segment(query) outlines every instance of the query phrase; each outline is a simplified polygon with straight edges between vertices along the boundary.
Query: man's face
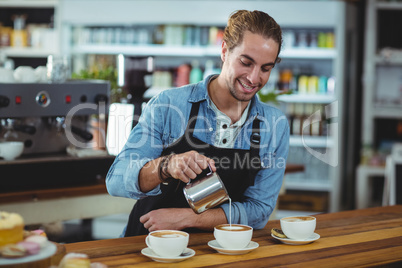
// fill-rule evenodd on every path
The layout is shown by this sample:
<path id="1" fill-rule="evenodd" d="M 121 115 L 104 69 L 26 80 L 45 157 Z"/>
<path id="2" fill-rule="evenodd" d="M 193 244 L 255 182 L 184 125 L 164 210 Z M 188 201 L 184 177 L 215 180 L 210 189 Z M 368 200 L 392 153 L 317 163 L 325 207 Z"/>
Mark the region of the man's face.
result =
<path id="1" fill-rule="evenodd" d="M 222 74 L 225 78 L 226 84 L 232 97 L 239 101 L 243 101 L 247 102 L 251 100 L 256 93 L 266 84 L 269 78 L 271 71 L 274 66 L 279 48 L 279 44 L 272 39 L 266 39 L 260 35 L 247 31 L 244 35 L 242 43 L 229 51 L 224 42 L 222 50 L 222 59 L 224 63 L 222 67 Z"/>

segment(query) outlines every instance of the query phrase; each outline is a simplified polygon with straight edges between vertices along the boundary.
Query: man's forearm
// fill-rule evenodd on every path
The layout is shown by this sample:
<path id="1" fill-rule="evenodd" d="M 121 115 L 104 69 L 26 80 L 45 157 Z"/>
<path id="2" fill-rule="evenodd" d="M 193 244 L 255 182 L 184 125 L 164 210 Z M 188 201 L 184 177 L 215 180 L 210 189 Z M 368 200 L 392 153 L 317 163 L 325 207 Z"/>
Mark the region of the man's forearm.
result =
<path id="1" fill-rule="evenodd" d="M 191 218 L 190 217 L 191 226 L 187 227 L 192 227 L 204 230 L 213 230 L 214 227 L 220 224 L 228 223 L 224 210 L 220 208 L 216 208 L 214 209 L 210 209 L 200 214 L 195 214 L 194 212 Z"/>
<path id="2" fill-rule="evenodd" d="M 158 185 L 161 183 L 159 176 L 159 166 L 162 159 L 161 157 L 150 161 L 144 165 L 140 171 L 139 176 L 139 186 L 141 191 L 145 193 L 152 190 L 153 189 Z"/>

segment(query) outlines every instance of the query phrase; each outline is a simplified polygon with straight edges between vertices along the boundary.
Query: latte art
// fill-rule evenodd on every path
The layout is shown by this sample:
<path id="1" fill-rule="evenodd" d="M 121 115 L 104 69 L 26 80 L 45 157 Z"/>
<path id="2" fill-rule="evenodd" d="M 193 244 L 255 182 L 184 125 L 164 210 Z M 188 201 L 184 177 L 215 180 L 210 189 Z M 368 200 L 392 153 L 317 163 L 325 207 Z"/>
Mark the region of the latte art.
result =
<path id="1" fill-rule="evenodd" d="M 226 231 L 244 231 L 251 230 L 252 228 L 248 226 L 232 224 L 231 225 L 225 224 L 220 225 L 216 226 L 216 229 Z"/>
<path id="2" fill-rule="evenodd" d="M 316 219 L 314 217 L 304 216 L 298 216 L 296 217 L 288 217 L 283 219 L 284 221 L 291 222 L 295 222 L 312 221 Z"/>
<path id="3" fill-rule="evenodd" d="M 152 236 L 164 238 L 176 238 L 180 237 L 187 236 L 185 233 L 170 231 L 161 231 L 159 232 L 151 233 Z"/>

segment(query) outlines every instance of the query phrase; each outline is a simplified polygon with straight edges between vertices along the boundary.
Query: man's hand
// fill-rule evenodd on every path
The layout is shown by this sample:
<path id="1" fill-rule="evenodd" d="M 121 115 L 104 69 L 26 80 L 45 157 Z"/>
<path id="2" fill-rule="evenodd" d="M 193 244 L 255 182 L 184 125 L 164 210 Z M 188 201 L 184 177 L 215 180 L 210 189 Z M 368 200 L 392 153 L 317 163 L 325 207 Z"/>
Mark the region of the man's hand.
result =
<path id="1" fill-rule="evenodd" d="M 195 151 L 190 151 L 185 153 L 173 155 L 170 160 L 168 164 L 167 171 L 173 178 L 178 179 L 186 183 L 188 183 L 190 179 L 195 179 L 198 174 L 199 174 L 208 167 L 208 163 L 210 165 L 213 172 L 217 171 L 216 170 L 215 164 L 213 160 L 203 155 L 202 155 Z"/>
<path id="2" fill-rule="evenodd" d="M 140 218 L 140 222 L 143 223 L 145 228 L 151 232 L 157 230 L 181 230 L 187 227 L 188 222 L 189 218 L 195 214 L 190 208 L 166 208 L 164 209 L 160 209 L 151 211 Z"/>
<path id="3" fill-rule="evenodd" d="M 185 153 L 179 154 L 175 154 L 171 156 L 167 164 L 167 168 L 165 171 L 167 175 L 171 176 L 176 179 L 183 181 L 184 183 L 188 183 L 189 179 L 193 179 L 205 169 L 210 165 L 213 172 L 217 171 L 213 160 L 195 151 L 190 151 Z M 162 182 L 159 177 L 159 170 L 162 157 L 149 161 L 140 171 L 139 178 L 139 182 L 140 190 L 145 193 L 153 189 Z"/>

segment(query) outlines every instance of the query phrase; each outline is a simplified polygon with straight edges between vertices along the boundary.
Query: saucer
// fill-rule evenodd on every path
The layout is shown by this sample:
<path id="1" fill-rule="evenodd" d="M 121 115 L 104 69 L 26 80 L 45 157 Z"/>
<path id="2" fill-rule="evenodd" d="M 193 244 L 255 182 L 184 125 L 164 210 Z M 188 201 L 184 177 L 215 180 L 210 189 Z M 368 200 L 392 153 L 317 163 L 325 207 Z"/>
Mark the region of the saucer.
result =
<path id="1" fill-rule="evenodd" d="M 189 248 L 186 248 L 184 252 L 179 256 L 175 257 L 162 257 L 154 253 L 154 251 L 147 247 L 147 248 L 142 249 L 141 252 L 144 255 L 150 258 L 155 261 L 160 262 L 167 263 L 171 263 L 183 261 L 195 255 L 195 251 Z"/>
<path id="2" fill-rule="evenodd" d="M 311 243 L 319 239 L 320 237 L 320 235 L 316 233 L 315 233 L 306 239 L 302 240 L 298 240 L 286 238 L 281 238 L 276 236 L 272 234 L 270 235 L 274 238 L 281 241 L 282 243 L 292 245 L 302 245 Z"/>
<path id="3" fill-rule="evenodd" d="M 216 240 L 212 240 L 208 242 L 208 246 L 209 246 L 219 252 L 219 253 L 231 255 L 236 255 L 245 254 L 259 247 L 259 245 L 257 242 L 251 241 L 245 248 L 241 249 L 229 249 L 221 247 L 217 241 Z"/>
<path id="4" fill-rule="evenodd" d="M 48 258 L 52 256 L 56 253 L 57 249 L 56 245 L 50 242 L 48 242 L 45 247 L 41 248 L 38 254 L 30 255 L 24 257 L 18 258 L 4 258 L 0 257 L 0 267 L 4 266 L 17 265 L 42 260 Z"/>

